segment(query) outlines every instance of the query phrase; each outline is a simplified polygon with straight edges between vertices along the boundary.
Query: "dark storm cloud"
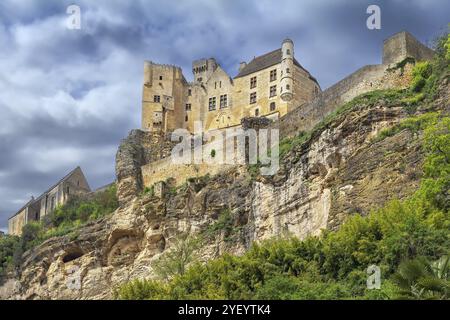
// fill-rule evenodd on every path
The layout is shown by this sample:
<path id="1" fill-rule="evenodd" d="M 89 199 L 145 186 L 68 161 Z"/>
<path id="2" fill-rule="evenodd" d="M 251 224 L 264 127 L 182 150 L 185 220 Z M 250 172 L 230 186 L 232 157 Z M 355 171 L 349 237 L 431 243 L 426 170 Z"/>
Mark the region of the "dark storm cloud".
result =
<path id="1" fill-rule="evenodd" d="M 0 2 L 0 228 L 6 228 L 7 219 L 33 195 L 38 195 L 76 166 L 81 165 L 92 187 L 98 187 L 114 180 L 114 156 L 119 142 L 130 129 L 139 127 L 143 59 L 180 65 L 189 80 L 192 60 L 204 57 L 215 57 L 232 77 L 236 75 L 239 62 L 277 48 L 286 36 L 294 40 L 297 60 L 317 78 L 324 89 L 363 65 L 380 63 L 382 40 L 399 31 L 408 30 L 422 41 L 430 44 L 432 39 L 446 28 L 450 11 L 450 2 L 445 0 L 341 1 L 278 1 L 259 0 L 247 1 L 236 0 L 220 1 L 203 0 L 181 1 L 122 1 L 116 0 L 82 1 L 67 1 L 8 0 Z M 65 28 L 66 9 L 69 4 L 80 5 L 82 12 L 82 30 L 74 31 Z M 369 4 L 377 4 L 381 7 L 382 29 L 374 31 L 366 29 L 366 9 Z"/>

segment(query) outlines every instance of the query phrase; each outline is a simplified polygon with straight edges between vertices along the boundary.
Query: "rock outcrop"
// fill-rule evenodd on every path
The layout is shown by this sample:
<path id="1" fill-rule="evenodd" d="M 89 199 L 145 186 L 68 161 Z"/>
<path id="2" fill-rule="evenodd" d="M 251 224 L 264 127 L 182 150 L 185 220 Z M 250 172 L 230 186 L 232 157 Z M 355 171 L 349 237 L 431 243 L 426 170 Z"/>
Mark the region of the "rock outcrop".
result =
<path id="1" fill-rule="evenodd" d="M 202 260 L 211 259 L 225 252 L 241 254 L 255 241 L 286 235 L 294 235 L 300 238 L 319 234 L 322 229 L 336 229 L 347 216 L 355 213 L 366 214 L 373 208 L 382 205 L 391 198 L 405 197 L 416 189 L 421 174 L 420 165 L 423 158 L 419 137 L 406 130 L 380 141 L 372 139 L 384 128 L 393 125 L 409 115 L 404 107 L 381 101 L 374 105 L 358 105 L 348 112 L 338 116 L 321 130 L 315 131 L 307 142 L 293 147 L 281 161 L 281 168 L 275 176 L 267 177 L 250 172 L 246 166 L 236 166 L 216 176 L 191 179 L 183 186 L 157 196 L 150 193 L 143 194 L 140 167 L 153 159 L 155 144 L 149 134 L 135 129 L 122 144 L 117 154 L 117 170 L 118 190 L 121 206 L 114 214 L 86 225 L 74 235 L 53 238 L 25 253 L 22 266 L 16 277 L 8 280 L 0 290 L 0 298 L 37 299 L 109 299 L 117 285 L 135 278 L 153 278 L 152 263 L 170 249 L 180 233 L 203 234 L 226 212 L 232 227 L 210 233 L 209 240 L 200 250 Z M 449 86 L 446 82 L 440 89 L 441 96 L 429 109 L 449 110 Z M 159 143 L 161 154 L 170 150 Z"/>

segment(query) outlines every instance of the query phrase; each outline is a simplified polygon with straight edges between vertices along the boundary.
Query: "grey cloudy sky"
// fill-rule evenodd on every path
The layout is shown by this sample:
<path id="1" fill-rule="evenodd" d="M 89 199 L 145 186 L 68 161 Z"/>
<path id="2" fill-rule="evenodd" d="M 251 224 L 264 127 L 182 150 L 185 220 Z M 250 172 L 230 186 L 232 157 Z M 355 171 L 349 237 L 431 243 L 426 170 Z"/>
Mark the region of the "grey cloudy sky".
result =
<path id="1" fill-rule="evenodd" d="M 180 65 L 189 80 L 191 61 L 198 58 L 214 56 L 232 77 L 236 75 L 238 63 L 277 48 L 285 37 L 294 39 L 297 58 L 319 81 L 324 89 L 363 65 L 380 63 L 382 40 L 399 31 L 407 30 L 427 44 L 446 29 L 450 14 L 450 0 L 395 0 L 389 1 L 341 0 L 285 1 L 281 0 L 227 1 L 202 0 L 194 1 L 120 1 L 116 0 L 76 1 L 1 0 L 0 5 L 0 229 L 7 229 L 7 219 L 33 195 L 38 195 L 77 165 L 82 167 L 92 187 L 96 188 L 114 180 L 114 159 L 117 146 L 130 129 L 139 127 L 143 60 Z M 374 31 L 366 29 L 366 9 L 369 4 L 377 4 L 381 7 L 382 29 Z M 66 9 L 71 3 L 81 6 L 82 30 L 67 30 L 66 25 Z"/>

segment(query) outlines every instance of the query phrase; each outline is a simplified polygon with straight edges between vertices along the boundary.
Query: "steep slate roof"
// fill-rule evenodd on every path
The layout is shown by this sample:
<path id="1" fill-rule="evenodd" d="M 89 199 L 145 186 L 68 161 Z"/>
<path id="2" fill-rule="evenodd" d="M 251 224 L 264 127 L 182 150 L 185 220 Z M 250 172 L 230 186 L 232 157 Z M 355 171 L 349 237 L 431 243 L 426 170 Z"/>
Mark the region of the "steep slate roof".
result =
<path id="1" fill-rule="evenodd" d="M 26 208 L 30 205 L 36 201 L 33 197 L 32 199 L 31 199 L 23 206 L 12 216 L 9 218 L 7 219 L 9 220 L 16 216 Z"/>
<path id="2" fill-rule="evenodd" d="M 281 62 L 282 58 L 282 53 L 281 48 L 275 50 L 260 56 L 256 57 L 249 62 L 239 73 L 235 78 L 243 77 L 258 71 L 268 68 Z M 315 81 L 317 84 L 317 80 L 313 77 L 310 74 L 307 70 L 300 65 L 298 61 L 294 57 L 294 64 L 306 72 L 307 72 L 311 80 Z"/>

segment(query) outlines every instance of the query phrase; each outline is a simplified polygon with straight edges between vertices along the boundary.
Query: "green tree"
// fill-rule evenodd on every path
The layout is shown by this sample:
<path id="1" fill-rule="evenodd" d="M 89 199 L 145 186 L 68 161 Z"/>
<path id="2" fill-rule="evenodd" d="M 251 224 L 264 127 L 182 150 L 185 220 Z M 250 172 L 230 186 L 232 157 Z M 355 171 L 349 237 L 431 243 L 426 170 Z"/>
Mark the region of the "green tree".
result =
<path id="1" fill-rule="evenodd" d="M 12 269 L 13 265 L 13 259 L 14 251 L 19 241 L 19 237 L 7 235 L 0 238 L 0 285 L 4 277 L 8 271 Z"/>
<path id="2" fill-rule="evenodd" d="M 156 261 L 152 265 L 153 269 L 158 276 L 163 279 L 168 280 L 172 279 L 175 275 L 182 275 L 185 273 L 187 266 L 197 258 L 197 254 L 196 253 L 200 245 L 200 240 L 196 237 L 191 236 L 187 233 L 184 233 L 175 238 L 174 241 L 173 246 Z"/>
<path id="3" fill-rule="evenodd" d="M 430 263 L 426 258 L 420 257 L 413 260 L 406 261 L 401 264 L 398 271 L 393 277 L 393 281 L 398 287 L 396 294 L 396 299 L 410 299 L 414 300 L 433 299 L 449 299 L 449 291 L 450 287 L 449 276 L 449 257 L 443 257 L 434 263 Z"/>

